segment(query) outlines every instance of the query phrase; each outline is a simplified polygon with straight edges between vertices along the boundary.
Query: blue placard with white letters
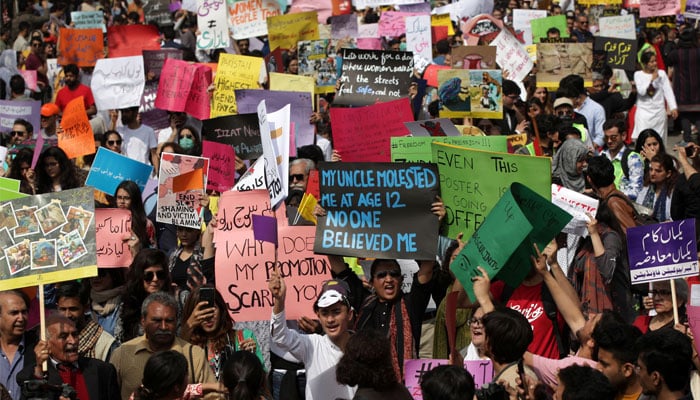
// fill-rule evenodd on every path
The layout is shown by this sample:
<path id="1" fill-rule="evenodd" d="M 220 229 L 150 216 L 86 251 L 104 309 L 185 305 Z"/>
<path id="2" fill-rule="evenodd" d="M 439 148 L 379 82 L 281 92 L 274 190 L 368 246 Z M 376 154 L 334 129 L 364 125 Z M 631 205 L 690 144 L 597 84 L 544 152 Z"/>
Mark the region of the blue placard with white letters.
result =
<path id="1" fill-rule="evenodd" d="M 123 155 L 111 151 L 101 146 L 98 150 L 87 178 L 86 185 L 91 186 L 110 195 L 114 195 L 119 184 L 123 181 L 129 180 L 134 181 L 142 193 L 154 167 L 150 165 L 133 160 Z"/>

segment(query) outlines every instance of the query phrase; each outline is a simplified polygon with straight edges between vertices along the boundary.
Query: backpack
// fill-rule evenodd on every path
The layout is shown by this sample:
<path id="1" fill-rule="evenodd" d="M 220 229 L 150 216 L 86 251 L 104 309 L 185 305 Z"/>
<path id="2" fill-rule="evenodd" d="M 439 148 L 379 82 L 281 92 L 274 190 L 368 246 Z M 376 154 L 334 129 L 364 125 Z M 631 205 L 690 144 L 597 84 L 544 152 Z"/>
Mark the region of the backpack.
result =
<path id="1" fill-rule="evenodd" d="M 541 299 L 545 313 L 552 324 L 555 337 L 557 344 L 560 359 L 565 358 L 569 353 L 570 345 L 571 345 L 568 325 L 565 324 L 563 330 L 559 327 L 557 315 L 558 313 L 558 309 L 551 293 L 544 282 L 541 283 Z M 500 298 L 501 304 L 506 304 L 516 289 L 508 285 L 504 285 Z"/>
<path id="2" fill-rule="evenodd" d="M 632 208 L 634 215 L 634 219 L 636 226 L 641 226 L 657 224 L 660 222 L 653 216 L 653 210 L 633 202 L 625 196 L 615 193 L 613 193 L 601 202 L 601 207 L 607 206 L 607 202 L 610 197 L 617 197 L 622 199 Z"/>

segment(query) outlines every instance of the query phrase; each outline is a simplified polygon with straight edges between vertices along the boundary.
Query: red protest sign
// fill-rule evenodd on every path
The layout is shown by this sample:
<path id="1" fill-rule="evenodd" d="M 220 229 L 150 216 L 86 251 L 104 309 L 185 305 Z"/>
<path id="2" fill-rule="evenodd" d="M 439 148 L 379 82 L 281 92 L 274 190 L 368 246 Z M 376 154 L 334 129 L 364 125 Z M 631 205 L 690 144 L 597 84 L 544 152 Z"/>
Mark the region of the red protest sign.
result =
<path id="1" fill-rule="evenodd" d="M 110 58 L 142 55 L 142 50 L 161 50 L 160 37 L 157 27 L 150 25 L 125 25 L 123 26 L 113 26 L 108 28 L 107 34 Z"/>

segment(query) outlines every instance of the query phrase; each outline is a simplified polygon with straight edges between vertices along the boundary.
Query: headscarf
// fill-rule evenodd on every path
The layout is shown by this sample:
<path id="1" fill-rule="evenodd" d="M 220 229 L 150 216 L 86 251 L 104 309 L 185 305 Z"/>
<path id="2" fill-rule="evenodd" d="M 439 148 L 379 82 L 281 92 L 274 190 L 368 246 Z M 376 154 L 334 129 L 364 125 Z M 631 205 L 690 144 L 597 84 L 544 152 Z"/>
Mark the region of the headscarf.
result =
<path id="1" fill-rule="evenodd" d="M 557 151 L 553 159 L 553 171 L 552 175 L 560 179 L 564 187 L 581 193 L 585 188 L 585 180 L 583 174 L 579 174 L 576 167 L 576 163 L 584 158 L 588 154 L 588 150 L 585 144 L 581 141 L 575 138 L 571 138 L 563 142 Z"/>

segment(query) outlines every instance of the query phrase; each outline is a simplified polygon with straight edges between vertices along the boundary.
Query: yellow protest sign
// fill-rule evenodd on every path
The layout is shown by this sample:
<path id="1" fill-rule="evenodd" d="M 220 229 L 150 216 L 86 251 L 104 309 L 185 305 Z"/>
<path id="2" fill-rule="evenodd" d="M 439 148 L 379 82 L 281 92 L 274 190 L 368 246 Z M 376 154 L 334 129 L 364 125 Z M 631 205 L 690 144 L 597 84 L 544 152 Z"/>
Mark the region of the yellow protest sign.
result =
<path id="1" fill-rule="evenodd" d="M 304 92 L 311 94 L 312 104 L 315 87 L 315 82 L 314 77 L 271 72 L 269 73 L 270 91 L 281 91 Z"/>
<path id="2" fill-rule="evenodd" d="M 320 38 L 319 33 L 319 29 L 316 10 L 310 12 L 287 14 L 267 18 L 268 36 L 271 50 L 279 47 L 281 49 L 290 49 L 297 46 L 298 41 L 307 40 L 316 40 Z"/>
<path id="3" fill-rule="evenodd" d="M 431 15 L 431 26 L 435 27 L 442 26 L 446 26 L 448 29 L 448 35 L 451 36 L 455 34 L 449 13 L 445 14 Z"/>
<path id="4" fill-rule="evenodd" d="M 264 61 L 262 58 L 222 53 L 219 59 L 215 81 L 215 90 L 213 96 L 213 104 L 211 108 L 211 118 L 235 114 L 237 113 L 234 90 L 241 89 L 260 89 L 259 81 L 261 69 Z"/>

